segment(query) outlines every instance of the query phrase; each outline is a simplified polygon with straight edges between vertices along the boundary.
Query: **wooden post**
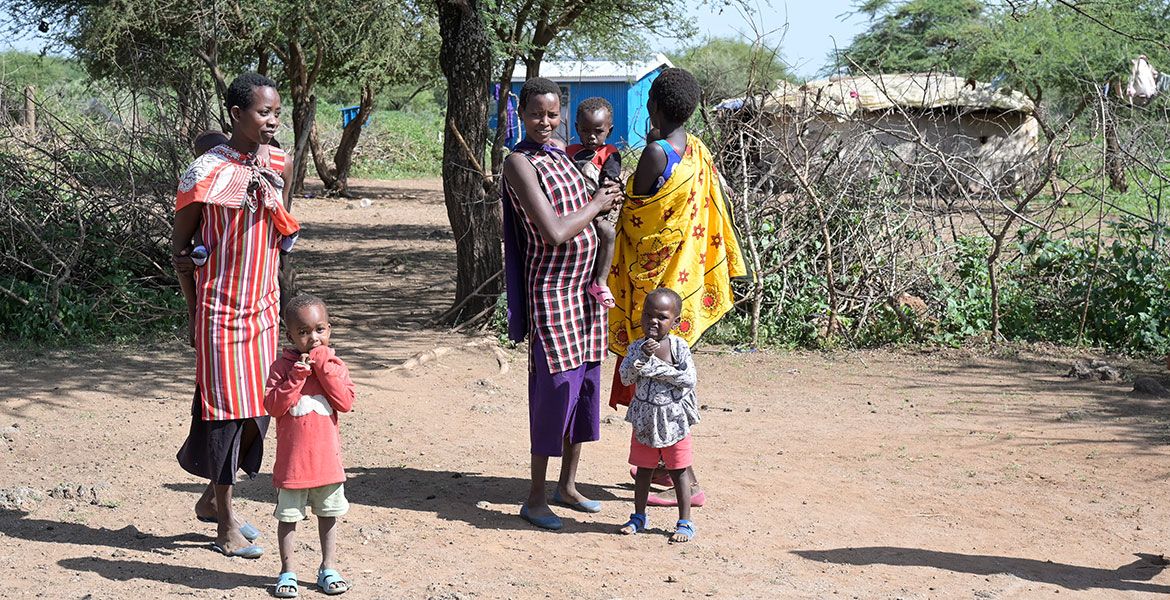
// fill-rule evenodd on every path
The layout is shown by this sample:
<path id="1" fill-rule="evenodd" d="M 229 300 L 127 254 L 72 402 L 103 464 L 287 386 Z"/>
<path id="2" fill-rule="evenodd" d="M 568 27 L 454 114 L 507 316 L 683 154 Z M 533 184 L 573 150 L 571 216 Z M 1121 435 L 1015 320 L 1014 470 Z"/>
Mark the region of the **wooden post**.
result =
<path id="1" fill-rule="evenodd" d="M 24 91 L 24 100 L 23 125 L 31 131 L 35 132 L 36 128 L 36 117 L 35 96 L 36 88 L 32 85 L 27 85 Z"/>

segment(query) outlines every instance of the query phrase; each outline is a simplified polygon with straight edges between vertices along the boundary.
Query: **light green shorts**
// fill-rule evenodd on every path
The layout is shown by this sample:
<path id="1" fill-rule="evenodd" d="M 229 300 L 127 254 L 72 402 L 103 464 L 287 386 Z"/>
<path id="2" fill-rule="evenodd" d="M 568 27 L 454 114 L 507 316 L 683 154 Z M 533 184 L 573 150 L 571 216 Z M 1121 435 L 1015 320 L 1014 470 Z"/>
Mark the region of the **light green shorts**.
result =
<path id="1" fill-rule="evenodd" d="M 343 483 L 338 483 L 307 489 L 278 489 L 278 501 L 274 515 L 278 521 L 294 523 L 307 518 L 306 506 L 311 506 L 314 515 L 321 517 L 339 517 L 345 515 L 348 511 L 349 505 L 344 493 Z"/>

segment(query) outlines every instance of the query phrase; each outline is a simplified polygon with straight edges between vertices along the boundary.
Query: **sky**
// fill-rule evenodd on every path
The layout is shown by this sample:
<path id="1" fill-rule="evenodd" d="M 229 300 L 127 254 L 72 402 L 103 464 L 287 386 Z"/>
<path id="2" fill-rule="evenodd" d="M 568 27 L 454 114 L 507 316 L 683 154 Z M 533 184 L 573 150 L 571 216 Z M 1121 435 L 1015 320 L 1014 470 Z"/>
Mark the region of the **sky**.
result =
<path id="1" fill-rule="evenodd" d="M 765 34 L 764 40 L 770 49 L 780 46 L 782 56 L 792 73 L 805 78 L 815 77 L 825 63 L 825 57 L 835 46 L 844 48 L 864 27 L 867 21 L 864 16 L 844 16 L 852 7 L 855 0 L 747 0 L 754 8 L 754 14 L 749 18 L 734 8 L 719 9 L 708 6 L 693 6 L 690 15 L 697 23 L 701 36 L 720 37 L 744 37 L 752 41 L 758 37 L 757 32 Z M 41 44 L 31 37 L 23 39 L 6 38 L 0 41 L 0 51 L 12 49 L 35 52 L 40 50 Z M 654 50 L 665 51 L 675 48 L 663 47 Z M 0 20 L 5 20 L 6 15 L 0 13 Z M 721 4 L 720 0 L 714 0 L 713 4 Z"/>
<path id="2" fill-rule="evenodd" d="M 780 47 L 782 57 L 792 72 L 804 78 L 814 78 L 824 65 L 826 56 L 835 47 L 845 48 L 855 35 L 861 32 L 867 23 L 866 16 L 847 16 L 855 0 L 769 0 L 748 0 L 755 7 L 750 19 L 734 8 L 719 9 L 708 6 L 693 7 L 690 14 L 697 22 L 701 36 L 722 37 L 744 37 L 752 41 L 758 37 L 757 32 L 766 34 L 765 43 L 769 48 Z"/>

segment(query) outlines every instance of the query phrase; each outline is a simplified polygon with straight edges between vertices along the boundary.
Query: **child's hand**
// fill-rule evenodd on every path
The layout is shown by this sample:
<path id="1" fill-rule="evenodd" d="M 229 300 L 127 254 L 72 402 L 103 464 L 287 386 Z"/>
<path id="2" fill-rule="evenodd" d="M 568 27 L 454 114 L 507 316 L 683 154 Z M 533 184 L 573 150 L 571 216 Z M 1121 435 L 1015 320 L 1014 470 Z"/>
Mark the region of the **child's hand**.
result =
<path id="1" fill-rule="evenodd" d="M 297 363 L 299 365 L 304 365 L 305 367 L 309 367 L 315 362 L 311 358 L 309 353 L 302 353 L 300 359 Z"/>
<path id="2" fill-rule="evenodd" d="M 659 342 L 653 339 L 647 339 L 644 343 L 641 348 L 644 355 L 648 356 L 653 356 L 660 346 Z"/>

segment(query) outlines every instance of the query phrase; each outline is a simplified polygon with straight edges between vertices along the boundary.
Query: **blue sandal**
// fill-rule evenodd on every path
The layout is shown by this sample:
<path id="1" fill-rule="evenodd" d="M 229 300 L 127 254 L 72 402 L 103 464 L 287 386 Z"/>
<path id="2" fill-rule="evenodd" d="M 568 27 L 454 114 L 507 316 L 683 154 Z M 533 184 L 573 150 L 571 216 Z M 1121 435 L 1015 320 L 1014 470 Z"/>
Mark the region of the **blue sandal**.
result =
<path id="1" fill-rule="evenodd" d="M 245 522 L 239 528 L 242 535 L 250 542 L 252 542 L 259 538 L 261 534 L 258 529 L 249 523 Z M 206 517 L 196 514 L 196 519 L 201 522 L 214 524 L 218 524 L 218 519 L 215 517 Z"/>
<path id="2" fill-rule="evenodd" d="M 648 519 L 645 514 L 637 513 L 630 514 L 630 519 L 619 529 L 619 533 L 627 535 L 632 535 L 645 530 L 648 526 Z M 627 531 L 627 528 L 632 528 L 632 531 Z"/>
<path id="3" fill-rule="evenodd" d="M 323 569 L 318 572 L 317 587 L 324 593 L 328 595 L 336 595 L 344 593 L 349 590 L 349 584 L 345 579 L 341 577 L 340 573 L 334 569 Z"/>
<path id="4" fill-rule="evenodd" d="M 296 598 L 299 594 L 299 584 L 295 572 L 282 572 L 279 577 L 274 587 L 274 596 L 278 598 Z M 283 592 L 281 588 L 291 588 L 291 591 L 285 590 Z"/>
<path id="5" fill-rule="evenodd" d="M 558 489 L 554 493 L 552 497 L 553 503 L 568 507 L 581 512 L 592 513 L 599 513 L 602 509 L 601 502 L 596 500 L 586 500 L 577 503 L 569 502 L 562 497 Z"/>
<path id="6" fill-rule="evenodd" d="M 672 535 L 671 542 L 676 543 L 684 543 L 693 540 L 696 534 L 696 530 L 692 521 L 680 519 L 677 523 L 675 535 L 681 535 L 686 536 L 686 539 L 677 540 L 676 541 Z"/>
<path id="7" fill-rule="evenodd" d="M 521 506 L 520 515 L 524 520 L 540 528 L 556 531 L 562 529 L 563 523 L 561 519 L 555 515 L 541 517 L 531 516 L 529 512 L 526 504 Z"/>

